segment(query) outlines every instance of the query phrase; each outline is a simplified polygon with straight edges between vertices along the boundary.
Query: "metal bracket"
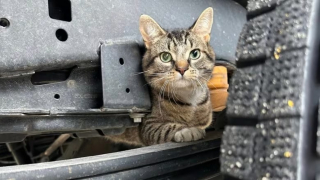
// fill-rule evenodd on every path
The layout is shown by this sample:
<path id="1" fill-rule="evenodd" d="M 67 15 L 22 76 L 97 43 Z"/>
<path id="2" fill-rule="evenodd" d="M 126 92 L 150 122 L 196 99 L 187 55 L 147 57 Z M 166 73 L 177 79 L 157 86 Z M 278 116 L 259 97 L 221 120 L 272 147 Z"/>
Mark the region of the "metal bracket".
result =
<path id="1" fill-rule="evenodd" d="M 142 56 L 140 52 L 140 48 L 138 43 L 134 42 L 128 42 L 120 44 L 103 44 L 101 47 L 101 66 L 102 70 L 103 90 L 103 98 L 104 108 L 113 109 L 121 109 L 127 112 L 131 110 L 135 112 L 138 111 L 145 111 L 151 108 L 151 104 L 148 87 L 145 80 L 141 71 L 141 62 Z"/>

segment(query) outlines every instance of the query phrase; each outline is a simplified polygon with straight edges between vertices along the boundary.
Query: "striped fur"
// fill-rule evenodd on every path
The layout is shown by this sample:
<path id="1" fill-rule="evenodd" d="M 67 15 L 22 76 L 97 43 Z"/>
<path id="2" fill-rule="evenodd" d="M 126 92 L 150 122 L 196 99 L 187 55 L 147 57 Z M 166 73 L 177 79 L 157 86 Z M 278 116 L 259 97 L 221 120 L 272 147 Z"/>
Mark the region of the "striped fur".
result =
<path id="1" fill-rule="evenodd" d="M 209 44 L 211 28 L 213 19 L 213 12 L 212 8 L 207 8 L 200 16 L 196 22 L 190 29 L 184 30 L 165 31 L 149 16 L 143 15 L 140 19 L 140 31 L 144 40 L 147 50 L 144 56 L 142 63 L 145 78 L 151 88 L 152 100 L 152 111 L 143 121 L 139 128 L 139 141 L 145 145 L 149 145 L 163 143 L 172 141 L 179 142 L 192 141 L 200 139 L 204 137 L 205 133 L 204 129 L 209 126 L 212 120 L 212 109 L 210 99 L 210 94 L 206 84 L 211 77 L 215 61 L 215 55 L 212 48 Z M 162 62 L 160 56 L 162 52 L 167 52 L 171 54 L 172 58 L 171 62 Z M 195 60 L 190 58 L 190 52 L 196 49 L 200 50 L 200 57 Z M 179 71 L 180 66 L 185 68 L 184 75 Z M 124 137 L 129 135 L 120 135 Z"/>

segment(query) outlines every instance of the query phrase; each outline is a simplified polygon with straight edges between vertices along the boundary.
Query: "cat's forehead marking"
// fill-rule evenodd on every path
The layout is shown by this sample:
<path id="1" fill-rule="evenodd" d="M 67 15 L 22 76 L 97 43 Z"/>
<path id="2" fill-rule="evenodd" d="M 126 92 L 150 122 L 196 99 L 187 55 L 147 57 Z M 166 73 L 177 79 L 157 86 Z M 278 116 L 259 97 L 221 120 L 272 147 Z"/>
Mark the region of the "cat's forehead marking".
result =
<path id="1" fill-rule="evenodd" d="M 177 53 L 182 53 L 192 45 L 191 39 L 190 41 L 189 38 L 190 34 L 188 31 L 184 30 L 176 30 L 174 31 L 168 32 L 167 37 L 168 38 L 167 43 L 168 49 Z"/>
<path id="2" fill-rule="evenodd" d="M 182 30 L 174 30 L 170 32 L 169 31 L 167 37 L 173 42 L 175 46 L 186 44 L 187 44 L 187 40 L 190 34 L 188 31 Z"/>

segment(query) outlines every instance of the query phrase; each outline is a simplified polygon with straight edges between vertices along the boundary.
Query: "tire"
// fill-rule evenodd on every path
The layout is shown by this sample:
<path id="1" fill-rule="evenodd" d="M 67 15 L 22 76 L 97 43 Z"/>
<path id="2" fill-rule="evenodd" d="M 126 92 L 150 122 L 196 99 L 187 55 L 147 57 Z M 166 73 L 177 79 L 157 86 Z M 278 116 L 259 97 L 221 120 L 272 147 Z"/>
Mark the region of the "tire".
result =
<path id="1" fill-rule="evenodd" d="M 320 28 L 320 0 L 248 0 L 248 21 L 245 25 L 239 39 L 236 56 L 238 69 L 233 75 L 231 82 L 227 113 L 229 124 L 224 130 L 220 156 L 221 170 L 227 177 L 238 179 L 260 179 L 264 180 L 275 179 L 315 179 L 320 173 L 320 157 L 320 133 L 317 134 L 318 119 L 320 90 L 320 66 L 319 62 Z"/>

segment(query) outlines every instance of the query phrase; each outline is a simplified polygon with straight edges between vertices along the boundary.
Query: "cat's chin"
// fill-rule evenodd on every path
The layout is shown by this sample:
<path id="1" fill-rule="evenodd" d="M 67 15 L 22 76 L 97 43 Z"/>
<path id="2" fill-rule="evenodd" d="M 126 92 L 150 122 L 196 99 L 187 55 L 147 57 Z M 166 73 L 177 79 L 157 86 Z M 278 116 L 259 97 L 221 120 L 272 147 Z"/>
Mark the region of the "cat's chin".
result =
<path id="1" fill-rule="evenodd" d="M 176 80 L 174 84 L 175 87 L 178 88 L 188 88 L 193 86 L 191 85 L 193 85 L 191 81 L 187 79 L 182 78 L 177 80 Z"/>

